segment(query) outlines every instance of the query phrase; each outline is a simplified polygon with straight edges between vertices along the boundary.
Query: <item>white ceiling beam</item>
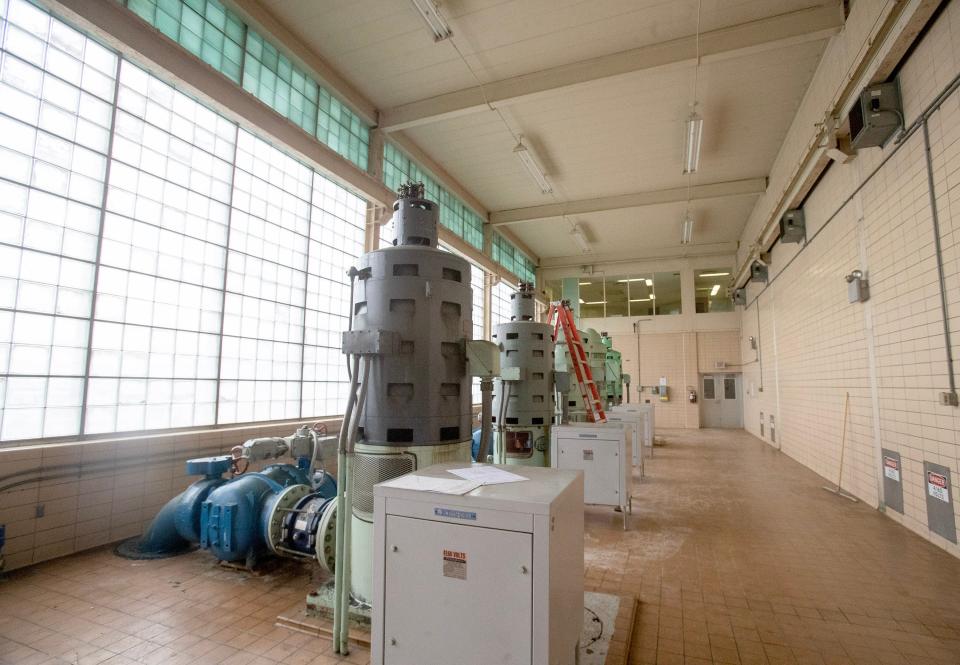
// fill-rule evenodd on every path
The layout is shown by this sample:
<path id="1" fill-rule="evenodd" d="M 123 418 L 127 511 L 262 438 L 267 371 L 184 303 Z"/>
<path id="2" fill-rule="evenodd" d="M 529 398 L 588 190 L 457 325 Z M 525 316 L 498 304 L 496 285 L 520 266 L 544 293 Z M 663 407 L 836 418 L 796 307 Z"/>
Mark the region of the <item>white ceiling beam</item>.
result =
<path id="1" fill-rule="evenodd" d="M 642 261 L 664 261 L 709 256 L 728 256 L 733 262 L 739 243 L 734 242 L 723 242 L 660 247 L 636 247 L 624 252 L 608 253 L 589 253 L 564 256 L 547 257 L 543 258 L 540 266 L 545 280 L 563 275 L 555 270 L 591 265 L 598 269 L 607 265 L 636 263 Z"/>
<path id="2" fill-rule="evenodd" d="M 391 132 L 515 103 L 522 100 L 607 78 L 646 70 L 693 66 L 696 62 L 696 35 L 672 40 L 488 83 L 481 88 L 477 86 L 401 105 L 381 112 L 380 126 L 384 131 Z M 820 5 L 707 32 L 700 35 L 701 62 L 713 62 L 824 39 L 836 34 L 844 25 L 844 13 L 841 0 L 829 0 Z"/>
<path id="3" fill-rule="evenodd" d="M 490 225 L 501 226 L 542 219 L 641 207 L 694 200 L 713 199 L 735 196 L 758 195 L 765 193 L 767 181 L 765 177 L 696 185 L 689 188 L 681 187 L 553 204 L 548 204 L 515 209 L 490 212 Z"/>

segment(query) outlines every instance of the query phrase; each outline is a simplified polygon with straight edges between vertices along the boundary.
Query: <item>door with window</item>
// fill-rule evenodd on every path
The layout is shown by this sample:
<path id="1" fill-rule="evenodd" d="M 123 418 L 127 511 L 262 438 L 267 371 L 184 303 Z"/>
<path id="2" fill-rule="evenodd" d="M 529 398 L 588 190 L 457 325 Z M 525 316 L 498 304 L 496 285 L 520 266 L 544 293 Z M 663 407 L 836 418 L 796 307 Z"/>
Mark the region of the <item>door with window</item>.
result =
<path id="1" fill-rule="evenodd" d="M 741 374 L 704 374 L 701 380 L 701 426 L 705 428 L 742 428 L 742 405 Z"/>

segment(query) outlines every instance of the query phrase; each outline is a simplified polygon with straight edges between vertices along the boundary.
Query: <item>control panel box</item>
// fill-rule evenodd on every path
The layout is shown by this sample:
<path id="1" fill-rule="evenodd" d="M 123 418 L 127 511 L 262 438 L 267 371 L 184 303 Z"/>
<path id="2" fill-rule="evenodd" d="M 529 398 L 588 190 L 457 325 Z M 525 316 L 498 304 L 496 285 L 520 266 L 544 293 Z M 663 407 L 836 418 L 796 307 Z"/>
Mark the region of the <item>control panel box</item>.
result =
<path id="1" fill-rule="evenodd" d="M 372 665 L 488 665 L 492 663 L 575 665 L 583 619 L 583 474 L 574 471 L 514 466 L 495 467 L 523 476 L 527 480 L 482 486 L 462 495 L 408 488 L 412 485 L 431 487 L 432 479 L 461 480 L 448 470 L 463 467 L 463 463 L 444 463 L 374 486 L 374 585 L 371 660 Z"/>
<path id="2" fill-rule="evenodd" d="M 632 481 L 632 425 L 627 422 L 616 423 L 567 425 L 554 427 L 551 432 L 551 464 L 557 469 L 582 471 L 584 475 L 584 504 L 618 506 L 623 513 L 624 528 L 626 528 L 626 515 L 631 505 Z"/>
<path id="3" fill-rule="evenodd" d="M 633 466 L 638 467 L 642 478 L 644 474 L 644 459 L 646 456 L 644 452 L 643 442 L 646 413 L 638 411 L 623 411 L 612 409 L 606 412 L 607 423 L 629 423 L 632 435 L 631 448 L 631 456 Z"/>
<path id="4" fill-rule="evenodd" d="M 653 452 L 655 429 L 655 408 L 653 404 L 645 403 L 632 403 L 615 406 L 611 408 L 607 414 L 609 419 L 611 413 L 620 414 L 637 414 L 640 418 L 641 428 L 640 437 L 644 455 L 651 457 Z"/>

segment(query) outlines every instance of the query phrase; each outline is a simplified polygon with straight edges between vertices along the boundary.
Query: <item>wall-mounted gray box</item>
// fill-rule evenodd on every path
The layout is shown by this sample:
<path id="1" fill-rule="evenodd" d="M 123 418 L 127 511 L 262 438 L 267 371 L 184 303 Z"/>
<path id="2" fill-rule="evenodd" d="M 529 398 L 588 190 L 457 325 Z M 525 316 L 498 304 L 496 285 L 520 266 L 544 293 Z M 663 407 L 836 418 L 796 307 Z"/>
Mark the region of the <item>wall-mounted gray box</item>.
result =
<path id="1" fill-rule="evenodd" d="M 850 128 L 851 146 L 856 149 L 882 146 L 903 124 L 902 106 L 897 82 L 893 81 L 868 85 L 862 92 L 850 112 L 848 118 Z"/>
<path id="2" fill-rule="evenodd" d="M 785 243 L 801 243 L 805 241 L 806 237 L 805 216 L 802 208 L 789 210 L 781 217 L 780 224 L 781 235 L 780 242 Z"/>
<path id="3" fill-rule="evenodd" d="M 746 293 L 744 288 L 739 288 L 737 289 L 733 289 L 731 294 L 732 300 L 734 305 L 739 305 L 746 306 Z"/>
<path id="4" fill-rule="evenodd" d="M 882 463 L 884 498 L 885 506 L 903 514 L 903 493 L 901 455 L 893 450 L 882 449 Z"/>
<path id="5" fill-rule="evenodd" d="M 764 264 L 756 260 L 751 266 L 751 280 L 764 283 L 768 282 L 768 267 Z"/>
<path id="6" fill-rule="evenodd" d="M 947 466 L 925 461 L 923 482 L 927 508 L 928 525 L 929 529 L 956 544 L 957 538 L 950 470 Z"/>

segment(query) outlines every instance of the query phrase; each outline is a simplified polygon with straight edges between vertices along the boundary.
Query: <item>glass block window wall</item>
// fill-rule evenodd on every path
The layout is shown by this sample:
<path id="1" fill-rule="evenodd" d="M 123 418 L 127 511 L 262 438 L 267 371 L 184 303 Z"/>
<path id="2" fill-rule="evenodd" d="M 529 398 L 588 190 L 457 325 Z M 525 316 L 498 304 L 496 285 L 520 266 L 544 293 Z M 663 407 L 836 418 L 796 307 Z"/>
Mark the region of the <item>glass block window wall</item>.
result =
<path id="1" fill-rule="evenodd" d="M 217 0 L 123 0 L 128 8 L 160 31 L 255 96 L 274 110 L 362 169 L 367 171 L 370 128 L 363 120 L 281 52 L 277 47 Z"/>
<path id="2" fill-rule="evenodd" d="M 229 121 L 24 0 L 0 0 L 0 441 L 6 441 L 330 415 L 341 412 L 347 386 L 338 335 L 346 326 L 348 288 L 346 270 L 362 252 L 366 203 Z"/>

